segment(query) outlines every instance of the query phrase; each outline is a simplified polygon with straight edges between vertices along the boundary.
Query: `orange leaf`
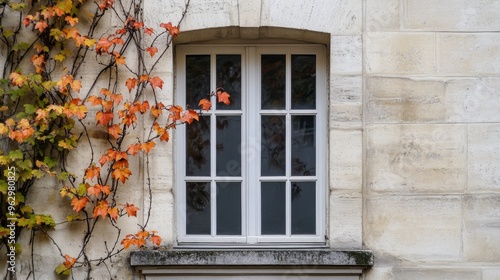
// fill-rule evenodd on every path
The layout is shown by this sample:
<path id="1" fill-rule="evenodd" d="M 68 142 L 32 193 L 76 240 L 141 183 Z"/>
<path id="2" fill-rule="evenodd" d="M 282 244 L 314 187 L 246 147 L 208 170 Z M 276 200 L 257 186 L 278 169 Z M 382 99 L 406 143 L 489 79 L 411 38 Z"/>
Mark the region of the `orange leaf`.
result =
<path id="1" fill-rule="evenodd" d="M 112 175 L 113 178 L 118 180 L 122 182 L 122 183 L 126 183 L 125 182 L 132 173 L 131 173 L 130 169 L 126 168 L 120 168 L 122 169 L 117 169 L 113 170 Z"/>
<path id="2" fill-rule="evenodd" d="M 108 133 L 112 135 L 115 139 L 118 139 L 120 134 L 123 132 L 119 125 L 118 124 L 114 124 L 114 125 L 108 127 Z"/>
<path id="3" fill-rule="evenodd" d="M 201 99 L 199 102 L 198 106 L 202 107 L 202 109 L 207 111 L 210 110 L 211 106 L 211 102 L 207 99 Z"/>
<path id="4" fill-rule="evenodd" d="M 164 81 L 160 78 L 157 76 L 150 78 L 150 80 L 149 80 L 154 90 L 155 87 L 159 87 L 161 90 L 164 82 Z"/>
<path id="5" fill-rule="evenodd" d="M 126 63 L 125 59 L 126 58 L 118 54 L 116 55 L 115 56 L 115 60 L 116 64 L 121 65 L 125 64 Z"/>
<path id="6" fill-rule="evenodd" d="M 162 23 L 161 22 L 160 27 L 165 28 L 168 32 L 172 27 L 172 26 L 171 22 L 167 22 L 169 23 Z"/>
<path id="7" fill-rule="evenodd" d="M 175 27 L 172 27 L 169 31 L 172 36 L 175 37 L 179 35 L 180 31 L 177 26 L 173 26 Z"/>
<path id="8" fill-rule="evenodd" d="M 130 93 L 132 89 L 136 87 L 137 83 L 137 79 L 135 78 L 128 78 L 126 82 L 126 86 L 129 90 Z"/>
<path id="9" fill-rule="evenodd" d="M 136 240 L 134 239 L 124 238 L 126 239 L 123 239 L 121 243 L 124 247 L 126 249 L 128 249 L 130 246 L 135 244 L 136 242 Z"/>
<path id="10" fill-rule="evenodd" d="M 98 178 L 100 175 L 100 169 L 97 165 L 96 167 L 94 164 L 92 165 L 86 169 L 85 176 L 85 178 L 89 180 L 93 180 L 93 178 Z"/>
<path id="11" fill-rule="evenodd" d="M 158 236 L 153 233 L 150 237 L 151 238 L 149 238 L 151 242 L 158 246 L 160 246 L 162 240 L 160 236 Z"/>
<path id="12" fill-rule="evenodd" d="M 96 45 L 96 52 L 99 53 L 104 52 L 102 51 L 107 52 L 109 49 L 113 44 L 114 43 L 110 41 L 106 38 L 100 38 Z"/>
<path id="13" fill-rule="evenodd" d="M 66 254 L 65 256 L 65 260 L 66 260 L 64 263 L 65 267 L 68 269 L 72 267 L 76 261 L 76 258 L 73 258 Z"/>
<path id="14" fill-rule="evenodd" d="M 152 35 L 154 31 L 153 28 L 144 28 L 144 33 L 148 35 Z"/>
<path id="15" fill-rule="evenodd" d="M 127 213 L 127 214 L 129 217 L 132 216 L 137 216 L 137 211 L 140 209 L 138 208 L 133 204 L 130 204 L 126 203 L 125 208 L 124 208 Z"/>
<path id="16" fill-rule="evenodd" d="M 72 26 L 76 25 L 78 22 L 78 18 L 74 18 L 70 16 L 66 16 L 65 19 L 66 22 Z"/>
<path id="17" fill-rule="evenodd" d="M 114 169 L 121 169 L 129 167 L 129 165 L 128 160 L 124 159 L 122 159 L 115 161 L 115 162 L 112 167 Z"/>
<path id="18" fill-rule="evenodd" d="M 95 117 L 98 123 L 104 126 L 106 126 L 113 118 L 113 113 L 111 112 L 107 112 L 99 111 L 98 113 L 97 111 L 96 117 Z"/>
<path id="19" fill-rule="evenodd" d="M 83 197 L 79 199 L 76 197 L 74 197 L 71 202 L 72 207 L 73 205 L 73 210 L 77 211 L 75 212 L 80 212 L 86 205 L 89 201 L 90 200 L 86 197 Z"/>
<path id="20" fill-rule="evenodd" d="M 157 118 L 162 114 L 162 110 L 157 106 L 153 105 L 151 108 L 150 113 L 156 118 Z"/>
<path id="21" fill-rule="evenodd" d="M 218 102 L 222 102 L 227 105 L 231 104 L 230 103 L 229 99 L 230 97 L 230 95 L 226 92 L 219 92 L 221 91 L 217 92 L 217 94 Z"/>
<path id="22" fill-rule="evenodd" d="M 11 80 L 12 85 L 20 87 L 22 87 L 27 79 L 27 77 L 16 72 L 12 72 L 9 76 L 10 82 Z"/>
<path id="23" fill-rule="evenodd" d="M 106 200 L 101 200 L 103 201 L 99 201 L 97 206 L 94 208 L 93 217 L 95 218 L 99 216 L 100 216 L 105 219 L 108 213 L 109 204 L 108 203 Z"/>
<path id="24" fill-rule="evenodd" d="M 128 153 L 131 153 L 129 154 L 134 155 L 138 153 L 141 149 L 141 144 L 136 143 L 138 144 L 133 144 L 129 145 L 128 150 L 127 148 Z"/>
<path id="25" fill-rule="evenodd" d="M 102 98 L 95 96 L 89 96 L 87 99 L 87 101 L 91 103 L 93 106 L 100 105 L 102 102 L 103 101 Z"/>
<path id="26" fill-rule="evenodd" d="M 118 218 L 119 217 L 118 212 L 118 208 L 116 207 L 112 208 L 110 208 L 108 209 L 108 213 L 113 220 L 116 221 Z"/>
<path id="27" fill-rule="evenodd" d="M 154 141 L 151 141 L 141 144 L 141 149 L 147 153 L 145 154 L 149 154 L 149 153 L 155 146 L 156 145 Z"/>
<path id="28" fill-rule="evenodd" d="M 140 75 L 140 79 L 139 82 L 145 82 L 149 80 L 149 75 L 147 74 L 143 74 L 145 75 Z"/>
<path id="29" fill-rule="evenodd" d="M 95 184 L 95 185 L 88 188 L 87 191 L 88 194 L 91 195 L 97 196 L 101 191 L 101 185 L 97 184 Z"/>
<path id="30" fill-rule="evenodd" d="M 48 26 L 47 22 L 46 22 L 42 20 L 36 23 L 34 28 L 40 30 L 38 31 L 43 32 Z"/>
<path id="31" fill-rule="evenodd" d="M 155 47 L 149 47 L 145 49 L 147 50 L 145 51 L 149 52 L 150 56 L 153 57 L 158 51 L 159 50 Z"/>
<path id="32" fill-rule="evenodd" d="M 190 124 L 195 120 L 199 121 L 199 116 L 197 112 L 193 110 L 189 109 L 190 110 L 185 111 L 182 116 L 180 120 L 182 121 L 180 122 L 186 122 L 189 124 Z"/>
<path id="33" fill-rule="evenodd" d="M 136 235 L 138 239 L 144 239 L 148 238 L 149 234 L 149 232 L 147 231 L 139 231 Z"/>

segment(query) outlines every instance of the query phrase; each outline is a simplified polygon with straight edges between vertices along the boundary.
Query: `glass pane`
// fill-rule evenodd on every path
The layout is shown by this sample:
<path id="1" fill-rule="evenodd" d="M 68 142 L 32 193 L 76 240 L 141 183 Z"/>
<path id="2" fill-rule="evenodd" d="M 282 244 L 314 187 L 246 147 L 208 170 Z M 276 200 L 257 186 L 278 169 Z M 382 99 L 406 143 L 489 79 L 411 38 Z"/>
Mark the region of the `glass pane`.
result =
<path id="1" fill-rule="evenodd" d="M 211 234 L 211 227 L 210 186 L 210 182 L 186 182 L 186 234 Z"/>
<path id="2" fill-rule="evenodd" d="M 315 176 L 316 158 L 315 135 L 315 116 L 292 116 L 292 164 L 292 176 Z"/>
<path id="3" fill-rule="evenodd" d="M 217 235 L 241 235 L 241 227 L 242 223 L 241 212 L 241 187 L 239 182 L 231 182 L 229 183 L 217 183 Z"/>
<path id="4" fill-rule="evenodd" d="M 186 126 L 186 176 L 210 176 L 210 116 L 200 116 L 199 121 L 195 121 L 191 124 Z"/>
<path id="5" fill-rule="evenodd" d="M 275 234 L 286 234 L 286 187 L 285 182 L 263 182 L 261 185 L 261 234 L 266 234 L 270 235 Z"/>
<path id="6" fill-rule="evenodd" d="M 217 158 L 216 163 L 216 172 L 217 176 L 241 176 L 241 116 L 221 116 L 217 118 L 216 128 L 217 127 L 216 137 L 217 141 L 216 146 L 216 154 Z"/>
<path id="7" fill-rule="evenodd" d="M 198 104 L 201 99 L 208 97 L 211 91 L 210 78 L 210 55 L 186 55 L 186 98 L 187 106 L 193 109 L 197 109 L 199 108 Z"/>
<path id="8" fill-rule="evenodd" d="M 286 77 L 286 55 L 262 55 L 261 60 L 261 103 L 262 109 L 285 109 Z"/>
<path id="9" fill-rule="evenodd" d="M 316 55 L 292 55 L 292 109 L 315 109 L 316 81 Z"/>
<path id="10" fill-rule="evenodd" d="M 262 132 L 261 147 L 261 176 L 280 176 L 286 175 L 286 129 L 285 116 L 262 116 L 261 119 Z"/>
<path id="11" fill-rule="evenodd" d="M 292 234 L 316 234 L 316 191 L 314 182 L 292 182 L 292 187 L 291 191 L 292 199 L 292 219 L 291 223 L 292 229 Z"/>
<path id="12" fill-rule="evenodd" d="M 216 86 L 218 87 L 222 87 L 226 92 L 230 94 L 230 99 L 231 103 L 228 105 L 221 103 L 217 103 L 217 109 L 221 110 L 230 109 L 241 109 L 241 55 L 217 55 L 216 59 L 217 69 L 217 73 L 216 77 L 217 81 Z"/>

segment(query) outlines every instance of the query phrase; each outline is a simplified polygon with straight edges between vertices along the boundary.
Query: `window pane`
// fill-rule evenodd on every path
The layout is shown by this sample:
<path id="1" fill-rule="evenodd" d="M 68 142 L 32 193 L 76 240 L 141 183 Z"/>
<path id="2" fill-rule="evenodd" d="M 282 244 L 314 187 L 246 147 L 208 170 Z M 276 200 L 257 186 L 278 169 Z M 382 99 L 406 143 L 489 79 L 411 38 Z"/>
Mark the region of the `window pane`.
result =
<path id="1" fill-rule="evenodd" d="M 242 223 L 241 218 L 241 187 L 239 182 L 231 182 L 229 183 L 217 183 L 217 235 L 241 235 L 241 227 Z"/>
<path id="2" fill-rule="evenodd" d="M 206 116 L 200 116 L 199 121 L 195 121 L 191 124 L 186 126 L 186 176 L 210 176 L 210 117 Z"/>
<path id="3" fill-rule="evenodd" d="M 292 188 L 291 192 L 292 196 L 292 220 L 291 224 L 292 228 L 292 234 L 316 234 L 316 191 L 314 182 L 292 182 Z"/>
<path id="4" fill-rule="evenodd" d="M 316 55 L 292 55 L 292 109 L 315 109 L 316 87 Z"/>
<path id="5" fill-rule="evenodd" d="M 286 169 L 286 129 L 285 116 L 262 116 L 261 119 L 262 132 L 261 147 L 261 176 L 281 176 L 285 175 Z"/>
<path id="6" fill-rule="evenodd" d="M 216 59 L 217 69 L 217 82 L 216 86 L 224 88 L 225 91 L 230 94 L 230 99 L 231 103 L 227 105 L 221 103 L 217 103 L 217 109 L 241 109 L 241 55 L 217 55 Z"/>
<path id="7" fill-rule="evenodd" d="M 186 98 L 187 106 L 193 109 L 197 109 L 199 108 L 198 104 L 201 99 L 208 97 L 211 91 L 210 87 L 210 55 L 186 55 Z"/>
<path id="8" fill-rule="evenodd" d="M 315 116 L 292 116 L 292 176 L 315 176 L 316 160 L 315 135 Z"/>
<path id="9" fill-rule="evenodd" d="M 217 176 L 241 176 L 241 170 L 241 116 L 218 116 L 216 125 L 217 129 L 216 136 L 217 141 L 216 146 L 217 153 L 216 154 L 217 158 L 216 171 Z"/>
<path id="10" fill-rule="evenodd" d="M 210 182 L 186 182 L 186 234 L 211 234 L 210 195 Z"/>
<path id="11" fill-rule="evenodd" d="M 262 55 L 261 60 L 261 103 L 262 109 L 285 109 L 286 77 L 286 55 Z"/>
<path id="12" fill-rule="evenodd" d="M 270 235 L 277 234 L 286 234 L 286 186 L 285 182 L 263 182 L 261 185 L 261 234 L 266 234 Z"/>

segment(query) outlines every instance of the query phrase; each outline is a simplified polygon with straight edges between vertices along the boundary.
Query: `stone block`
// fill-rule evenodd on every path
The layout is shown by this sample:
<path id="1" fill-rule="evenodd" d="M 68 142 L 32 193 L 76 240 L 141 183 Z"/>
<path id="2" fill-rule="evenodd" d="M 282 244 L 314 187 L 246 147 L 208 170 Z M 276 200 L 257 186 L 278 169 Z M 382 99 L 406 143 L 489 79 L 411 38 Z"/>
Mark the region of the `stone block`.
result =
<path id="1" fill-rule="evenodd" d="M 447 120 L 451 122 L 500 122 L 500 114 L 498 114 L 498 109 L 500 105 L 500 96 L 497 89 L 500 87 L 500 78 L 489 77 L 491 78 L 474 78 L 454 79 L 447 82 L 445 87 L 446 109 Z"/>
<path id="2" fill-rule="evenodd" d="M 362 104 L 330 104 L 330 122 L 362 122 Z"/>
<path id="3" fill-rule="evenodd" d="M 366 182 L 368 191 L 407 193 L 462 193 L 465 189 L 467 177 L 466 125 L 445 125 L 441 124 L 431 125 L 417 125 L 372 125 L 367 128 L 366 169 L 367 169 Z"/>
<path id="4" fill-rule="evenodd" d="M 483 276 L 482 280 L 500 280 L 500 268 L 487 268 L 483 269 Z"/>
<path id="5" fill-rule="evenodd" d="M 285 0 L 262 0 L 262 7 L 261 26 L 276 26 L 310 30 L 331 33 L 335 35 L 360 35 L 362 28 L 362 0 L 357 0 L 351 1 L 333 0 L 295 1 Z"/>
<path id="6" fill-rule="evenodd" d="M 340 76 L 336 75 L 330 77 L 330 93 L 331 91 L 330 101 L 336 103 L 362 103 L 362 76 Z"/>
<path id="7" fill-rule="evenodd" d="M 394 78 L 390 77 L 370 77 L 367 79 L 368 105 L 368 112 L 367 121 L 370 123 L 411 123 L 434 122 L 442 122 L 445 118 L 445 109 L 444 82 L 424 79 Z"/>
<path id="8" fill-rule="evenodd" d="M 330 211 L 327 224 L 330 226 L 329 232 L 330 246 L 334 248 L 348 248 L 350 249 L 362 247 L 362 200 L 361 196 L 355 197 L 346 197 L 330 196 L 330 205 L 329 207 Z"/>
<path id="9" fill-rule="evenodd" d="M 157 189 L 152 192 L 153 201 L 151 209 L 151 214 L 150 218 L 149 223 L 158 233 L 162 238 L 163 245 L 172 244 L 176 239 L 176 226 L 175 207 L 174 198 L 171 190 L 159 190 Z M 144 203 L 149 206 L 149 196 L 146 194 L 144 198 Z M 147 212 L 143 210 L 142 214 L 144 215 L 143 219 L 146 219 Z M 145 209 L 147 207 L 142 207 Z"/>
<path id="10" fill-rule="evenodd" d="M 413 261 L 422 260 L 429 261 L 436 260 L 443 261 L 460 259 L 462 246 L 462 220 L 461 213 L 462 205 L 460 196 L 385 196 L 383 197 L 368 197 L 365 202 L 364 221 L 364 244 L 378 254 L 388 254 L 400 259 Z M 404 277 L 395 277 L 392 279 L 409 279 Z M 421 279 L 429 279 L 423 277 Z"/>
<path id="11" fill-rule="evenodd" d="M 362 134 L 361 130 L 348 130 L 334 129 L 330 131 L 330 148 L 329 155 L 330 161 L 329 166 L 330 190 L 335 191 L 344 190 L 358 192 L 361 190 L 363 177 L 362 172 L 363 165 L 362 162 Z"/>
<path id="12" fill-rule="evenodd" d="M 438 69 L 439 74 L 463 76 L 481 74 L 488 74 L 500 72 L 500 34 L 496 33 L 485 33 L 475 34 L 471 33 L 459 34 L 443 34 L 438 35 L 439 40 L 438 59 L 439 62 Z"/>
<path id="13" fill-rule="evenodd" d="M 464 199 L 464 239 L 463 243 L 464 257 L 467 261 L 476 262 L 500 262 L 500 243 L 497 241 L 500 240 L 500 194 L 494 195 L 467 195 Z"/>
<path id="14" fill-rule="evenodd" d="M 393 274 L 393 279 L 416 280 L 441 280 L 445 279 L 462 280 L 481 280 L 482 278 L 481 271 L 472 269 L 464 269 L 450 268 L 446 269 L 440 268 L 395 268 Z"/>
<path id="15" fill-rule="evenodd" d="M 361 36 L 332 36 L 330 48 L 331 52 L 330 56 L 331 58 L 330 62 L 331 68 L 331 73 L 353 73 L 358 74 L 362 72 L 362 43 Z"/>
<path id="16" fill-rule="evenodd" d="M 392 31 L 400 29 L 400 0 L 366 0 L 366 25 L 367 31 Z"/>
<path id="17" fill-rule="evenodd" d="M 498 16 L 498 10 L 500 10 L 500 2 L 496 1 L 481 1 L 459 0 L 443 0 L 439 1 L 431 0 L 407 0 L 405 9 L 406 13 L 405 24 L 405 28 L 422 30 L 443 31 L 497 31 L 500 27 L 500 19 Z"/>
<path id="18" fill-rule="evenodd" d="M 435 48 L 436 50 L 436 38 L 434 34 L 424 33 L 369 33 L 365 36 L 366 60 L 365 64 L 366 70 L 369 74 L 391 74 L 395 73 L 404 74 L 430 74 L 435 73 L 436 69 Z"/>
<path id="19" fill-rule="evenodd" d="M 373 267 L 366 271 L 364 280 L 381 280 L 381 279 L 385 280 L 389 280 L 393 279 L 392 276 L 392 267 L 383 267 L 379 265 L 379 261 L 377 258 L 377 265 Z"/>
<path id="20" fill-rule="evenodd" d="M 468 191 L 470 192 L 489 191 L 500 191 L 500 124 L 477 124 L 468 126 L 468 174 L 469 180 Z"/>

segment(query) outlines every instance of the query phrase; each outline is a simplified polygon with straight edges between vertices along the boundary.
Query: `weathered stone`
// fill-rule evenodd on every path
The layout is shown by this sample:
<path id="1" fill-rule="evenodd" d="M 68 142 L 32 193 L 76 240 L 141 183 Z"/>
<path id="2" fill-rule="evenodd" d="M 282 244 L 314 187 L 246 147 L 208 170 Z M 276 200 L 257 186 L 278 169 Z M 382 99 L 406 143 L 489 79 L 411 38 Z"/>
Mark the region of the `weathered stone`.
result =
<path id="1" fill-rule="evenodd" d="M 330 148 L 329 154 L 330 158 L 329 171 L 330 184 L 329 185 L 331 190 L 345 190 L 359 192 L 362 186 L 362 182 L 363 178 L 362 173 L 362 134 L 360 130 L 350 130 L 332 129 L 330 132 L 330 137 L 331 141 L 329 142 Z"/>
<path id="2" fill-rule="evenodd" d="M 459 260 L 461 256 L 462 232 L 462 226 L 461 211 L 462 205 L 460 196 L 434 196 L 380 196 L 367 198 L 364 213 L 364 245 L 380 254 L 389 254 L 399 258 L 414 262 L 421 260 L 431 261 L 435 260 L 446 261 Z M 393 279 L 408 279 L 403 277 L 396 277 Z M 428 279 L 424 277 L 419 279 Z"/>
<path id="3" fill-rule="evenodd" d="M 330 104 L 330 117 L 331 115 L 330 122 L 362 122 L 362 104 Z"/>
<path id="4" fill-rule="evenodd" d="M 330 102 L 339 103 L 362 103 L 362 80 L 361 76 L 336 76 L 331 77 L 330 87 L 331 91 Z"/>
<path id="5" fill-rule="evenodd" d="M 390 74 L 394 73 L 405 74 L 430 74 L 435 73 L 436 69 L 435 51 L 436 39 L 435 34 L 409 33 L 369 33 L 364 37 L 366 40 L 365 48 L 366 54 L 366 60 L 365 64 L 367 73 L 373 74 Z"/>
<path id="6" fill-rule="evenodd" d="M 330 64 L 332 73 L 352 73 L 357 74 L 361 73 L 362 69 L 362 45 L 361 36 L 332 36 L 331 41 L 331 51 L 330 55 L 331 59 Z"/>
<path id="7" fill-rule="evenodd" d="M 487 268 L 483 269 L 483 276 L 482 280 L 500 280 L 500 268 Z"/>
<path id="8" fill-rule="evenodd" d="M 366 3 L 366 25 L 368 31 L 385 31 L 400 30 L 400 0 L 367 0 Z"/>
<path id="9" fill-rule="evenodd" d="M 446 31 L 497 31 L 500 27 L 500 20 L 498 16 L 498 10 L 500 10 L 500 2 L 496 1 L 480 1 L 458 0 L 442 0 L 438 1 L 430 0 L 407 0 L 405 9 L 406 13 L 405 24 L 405 28 L 423 30 Z"/>
<path id="10" fill-rule="evenodd" d="M 362 246 L 362 200 L 361 196 L 355 197 L 343 197 L 332 195 L 334 196 L 330 196 L 330 206 L 331 212 L 329 218 L 330 232 L 330 243 L 333 248 L 347 248 L 351 249 L 356 248 L 361 248 Z"/>
<path id="11" fill-rule="evenodd" d="M 368 190 L 375 191 L 406 193 L 424 192 L 441 193 L 461 193 L 465 190 L 467 179 L 466 125 L 422 125 L 375 125 L 367 127 L 367 157 L 366 166 L 367 170 L 366 181 Z"/>
<path id="12" fill-rule="evenodd" d="M 476 125 L 469 125 L 468 130 L 468 171 L 469 182 L 468 189 L 470 192 L 483 191 L 496 191 L 500 190 L 500 124 L 478 124 Z"/>
<path id="13" fill-rule="evenodd" d="M 438 268 L 440 269 L 432 268 L 395 268 L 393 274 L 393 278 L 390 278 L 395 280 L 399 279 L 412 280 L 441 280 L 445 279 L 462 280 L 481 280 L 482 278 L 480 270 L 476 269 L 468 269 L 450 268 L 446 269 Z"/>
<path id="14" fill-rule="evenodd" d="M 475 34 L 442 34 L 438 35 L 439 40 L 438 59 L 439 63 L 438 68 L 440 74 L 450 75 L 465 76 L 475 74 L 488 74 L 500 72 L 500 34 L 496 33 L 481 33 Z"/>
<path id="15" fill-rule="evenodd" d="M 490 195 L 487 194 L 483 195 L 468 195 L 464 197 L 464 256 L 466 260 L 474 262 L 483 261 L 500 262 L 500 245 L 498 241 L 500 238 L 500 217 L 499 213 L 500 205 L 500 194 L 496 194 Z"/>
<path id="16" fill-rule="evenodd" d="M 379 77 L 370 77 L 367 81 L 367 90 L 369 98 L 368 105 L 368 114 L 367 118 L 368 122 L 377 123 L 410 123 L 433 122 L 441 122 L 445 120 L 444 82 L 438 81 L 418 79 Z"/>

